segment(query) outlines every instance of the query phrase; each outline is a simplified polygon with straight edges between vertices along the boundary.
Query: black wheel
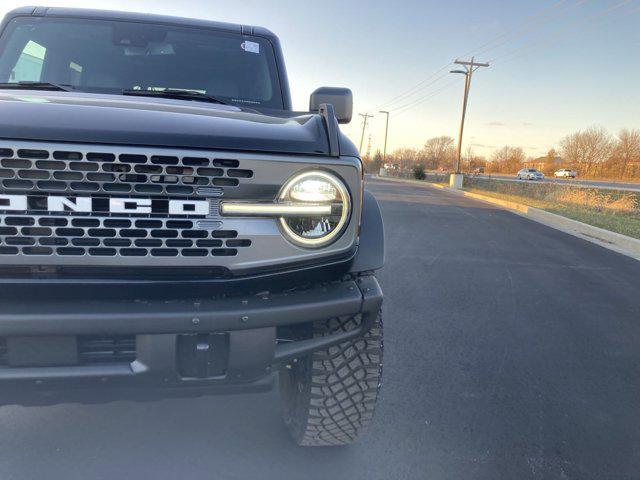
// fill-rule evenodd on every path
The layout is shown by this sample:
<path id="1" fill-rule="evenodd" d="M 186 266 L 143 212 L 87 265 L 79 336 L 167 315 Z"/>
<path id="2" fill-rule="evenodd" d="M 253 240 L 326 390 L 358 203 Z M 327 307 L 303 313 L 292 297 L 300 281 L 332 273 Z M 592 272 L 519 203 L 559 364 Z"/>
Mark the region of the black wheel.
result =
<path id="1" fill-rule="evenodd" d="M 372 421 L 381 381 L 383 349 L 383 330 L 381 317 L 379 313 L 371 330 L 361 337 L 300 359 L 280 371 L 280 386 L 284 420 L 297 444 L 304 446 L 319 446 L 342 445 L 353 443 L 369 426 Z M 313 324 L 311 335 L 316 337 L 354 329 L 360 325 L 361 316 L 335 318 Z"/>

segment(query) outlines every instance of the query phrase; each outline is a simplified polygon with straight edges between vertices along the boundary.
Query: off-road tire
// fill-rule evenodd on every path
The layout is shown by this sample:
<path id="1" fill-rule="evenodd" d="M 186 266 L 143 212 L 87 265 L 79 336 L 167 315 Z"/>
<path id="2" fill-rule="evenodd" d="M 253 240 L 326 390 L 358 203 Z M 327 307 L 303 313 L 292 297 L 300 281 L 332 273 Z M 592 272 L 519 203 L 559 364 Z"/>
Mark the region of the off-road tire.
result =
<path id="1" fill-rule="evenodd" d="M 372 421 L 381 381 L 383 350 L 383 329 L 381 317 L 379 313 L 370 330 L 362 337 L 316 352 L 293 363 L 280 371 L 280 386 L 284 420 L 297 444 L 304 446 L 333 446 L 354 443 L 366 430 Z M 353 317 L 341 317 L 314 323 L 310 335 L 317 337 L 355 329 L 361 324 L 362 319 L 360 315 Z"/>

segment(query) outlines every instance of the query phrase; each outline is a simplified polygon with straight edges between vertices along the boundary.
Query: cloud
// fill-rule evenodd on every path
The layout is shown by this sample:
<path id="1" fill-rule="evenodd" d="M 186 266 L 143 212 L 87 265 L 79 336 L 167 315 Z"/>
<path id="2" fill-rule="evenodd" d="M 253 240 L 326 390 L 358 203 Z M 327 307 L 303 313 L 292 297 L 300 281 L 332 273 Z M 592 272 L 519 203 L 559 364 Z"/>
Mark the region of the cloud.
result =
<path id="1" fill-rule="evenodd" d="M 521 125 L 527 127 L 534 126 L 534 124 L 529 122 L 523 122 L 525 121 L 521 122 Z"/>
<path id="2" fill-rule="evenodd" d="M 497 121 L 493 121 L 485 124 L 486 126 L 495 127 L 505 127 L 506 125 L 506 123 L 501 122 Z"/>

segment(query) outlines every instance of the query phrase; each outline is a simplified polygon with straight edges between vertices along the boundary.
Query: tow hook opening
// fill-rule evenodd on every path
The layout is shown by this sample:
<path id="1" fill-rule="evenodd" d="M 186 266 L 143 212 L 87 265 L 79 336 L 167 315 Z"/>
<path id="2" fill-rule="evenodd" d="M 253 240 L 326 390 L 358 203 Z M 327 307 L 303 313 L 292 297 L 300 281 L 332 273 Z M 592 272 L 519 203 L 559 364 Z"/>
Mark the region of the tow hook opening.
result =
<path id="1" fill-rule="evenodd" d="M 187 379 L 192 378 L 203 379 L 208 378 L 223 377 L 226 373 L 228 364 L 229 352 L 229 335 L 226 333 L 200 333 L 198 334 L 182 334 L 177 336 L 177 365 L 180 376 Z"/>

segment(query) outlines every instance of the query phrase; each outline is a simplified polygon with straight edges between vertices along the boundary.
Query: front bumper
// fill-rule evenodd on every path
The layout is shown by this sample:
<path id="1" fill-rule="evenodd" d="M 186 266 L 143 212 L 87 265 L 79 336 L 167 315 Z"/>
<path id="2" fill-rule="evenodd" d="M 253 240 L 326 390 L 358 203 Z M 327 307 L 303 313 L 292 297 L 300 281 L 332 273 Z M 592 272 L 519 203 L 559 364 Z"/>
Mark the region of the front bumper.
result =
<path id="1" fill-rule="evenodd" d="M 0 310 L 0 337 L 7 343 L 4 365 L 0 366 L 0 403 L 47 404 L 72 401 L 101 402 L 117 399 L 144 399 L 267 390 L 272 386 L 275 367 L 318 350 L 361 336 L 369 329 L 382 304 L 382 293 L 374 276 L 360 276 L 303 289 L 272 294 L 267 292 L 245 296 L 214 298 L 208 297 L 174 300 L 45 300 L 29 302 L 14 300 L 4 301 Z M 68 345 L 85 335 L 135 335 L 135 360 L 125 363 L 81 364 L 55 351 L 61 345 Z M 358 329 L 327 336 L 280 343 L 276 340 L 278 329 L 338 316 L 361 316 L 362 320 Z M 212 334 L 225 335 L 224 367 L 211 369 L 212 357 L 197 349 L 187 353 L 188 361 L 181 346 L 185 338 L 200 339 Z M 31 361 L 28 353 L 10 351 L 17 345 L 30 345 L 37 348 L 40 338 L 52 349 L 53 364 L 47 365 L 47 352 L 37 351 Z M 202 374 L 185 374 L 184 362 L 196 363 L 185 370 Z"/>

